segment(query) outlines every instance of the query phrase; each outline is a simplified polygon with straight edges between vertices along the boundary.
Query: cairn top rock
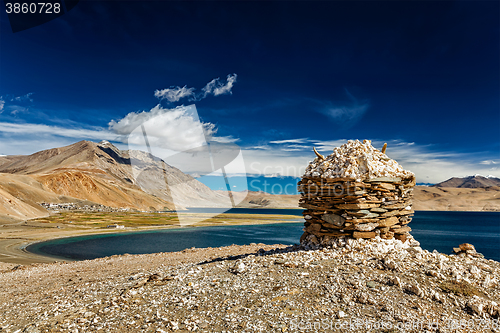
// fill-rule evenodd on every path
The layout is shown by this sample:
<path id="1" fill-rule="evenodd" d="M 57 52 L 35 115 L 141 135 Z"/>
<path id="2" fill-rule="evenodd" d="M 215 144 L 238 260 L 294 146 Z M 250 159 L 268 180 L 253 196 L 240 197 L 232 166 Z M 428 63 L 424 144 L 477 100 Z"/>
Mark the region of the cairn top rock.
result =
<path id="1" fill-rule="evenodd" d="M 361 142 L 358 140 L 350 140 L 339 147 L 334 148 L 333 153 L 327 156 L 316 153 L 317 157 L 308 166 L 303 177 L 310 178 L 310 177 L 333 178 L 350 178 L 362 181 L 371 179 L 384 177 L 389 178 L 401 178 L 405 179 L 414 177 L 414 173 L 405 169 L 394 160 L 389 158 L 386 154 L 373 147 L 370 140 L 365 140 Z"/>

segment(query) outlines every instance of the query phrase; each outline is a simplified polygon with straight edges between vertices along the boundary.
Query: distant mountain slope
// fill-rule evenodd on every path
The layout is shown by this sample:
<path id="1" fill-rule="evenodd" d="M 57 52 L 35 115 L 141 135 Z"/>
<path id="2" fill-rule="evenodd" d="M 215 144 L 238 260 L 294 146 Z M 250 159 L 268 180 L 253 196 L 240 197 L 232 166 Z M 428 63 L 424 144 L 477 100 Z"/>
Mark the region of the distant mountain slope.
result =
<path id="1" fill-rule="evenodd" d="M 489 176 L 490 177 L 486 177 L 479 175 L 473 175 L 475 176 L 463 177 L 464 178 L 453 177 L 443 182 L 434 185 L 434 187 L 442 187 L 463 188 L 482 188 L 492 186 L 500 186 L 500 178 L 493 177 Z"/>
<path id="2" fill-rule="evenodd" d="M 479 188 L 462 188 L 415 186 L 414 191 L 414 195 L 413 202 L 415 210 L 450 211 L 500 211 L 500 187 L 494 186 Z"/>
<path id="3" fill-rule="evenodd" d="M 90 202 L 118 208 L 133 208 L 143 210 L 175 209 L 169 189 L 166 185 L 164 175 L 168 175 L 170 185 L 176 185 L 176 204 L 194 203 L 198 206 L 221 206 L 226 204 L 225 197 L 212 191 L 207 187 L 192 177 L 183 173 L 178 169 L 168 165 L 147 153 L 138 151 L 122 151 L 108 142 L 104 141 L 98 144 L 90 141 L 81 141 L 68 146 L 41 151 L 30 155 L 4 156 L 0 157 L 0 188 L 2 197 L 10 197 L 2 209 L 0 206 L 0 215 L 21 219 L 48 214 L 38 203 L 43 202 L 64 202 L 59 198 L 64 198 L 68 202 L 85 200 Z M 14 188 L 12 179 L 17 179 Z M 24 193 L 31 193 L 28 199 Z M 20 207 L 15 209 L 14 203 Z"/>
<path id="4" fill-rule="evenodd" d="M 496 186 L 484 188 L 452 188 L 421 186 L 415 186 L 414 190 L 413 205 L 415 210 L 446 211 L 500 211 L 500 187 Z M 273 195 L 263 192 L 249 192 L 245 200 L 238 205 L 238 207 L 259 208 L 298 208 L 298 202 L 301 195 Z M 241 194 L 235 193 L 235 197 Z"/>
<path id="5" fill-rule="evenodd" d="M 29 219 L 48 215 L 48 211 L 39 204 L 40 202 L 61 203 L 73 202 L 83 205 L 87 205 L 94 203 L 84 200 L 80 200 L 76 198 L 63 195 L 59 195 L 49 190 L 41 183 L 32 177 L 25 175 L 17 175 L 0 173 L 0 221 L 12 221 Z"/>
<path id="6" fill-rule="evenodd" d="M 234 199 L 240 202 L 237 206 L 239 208 L 279 208 L 288 209 L 299 208 L 298 205 L 300 195 L 273 195 L 265 192 L 249 191 L 247 192 L 249 193 L 233 192 Z M 220 191 L 221 193 L 225 193 L 225 191 Z"/>
<path id="7" fill-rule="evenodd" d="M 49 199 L 53 202 L 60 202 L 56 194 L 47 192 L 40 183 L 30 177 L 22 175 L 0 174 L 0 219 L 4 221 L 11 221 L 28 219 L 48 215 L 47 211 L 37 203 L 37 200 Z"/>

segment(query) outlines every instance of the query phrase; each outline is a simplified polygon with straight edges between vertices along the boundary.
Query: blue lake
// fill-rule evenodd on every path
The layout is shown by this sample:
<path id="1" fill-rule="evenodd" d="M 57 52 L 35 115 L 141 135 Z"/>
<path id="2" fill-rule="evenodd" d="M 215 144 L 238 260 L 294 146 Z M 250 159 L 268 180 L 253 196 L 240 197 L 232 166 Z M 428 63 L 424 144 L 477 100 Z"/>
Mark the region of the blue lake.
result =
<path id="1" fill-rule="evenodd" d="M 60 239 L 33 244 L 27 247 L 27 251 L 62 258 L 80 260 L 91 259 L 125 253 L 136 254 L 179 251 L 191 247 L 217 247 L 235 244 L 240 245 L 253 243 L 276 244 L 297 244 L 302 232 L 303 222 L 292 223 L 257 225 L 223 226 L 190 228 L 183 228 L 164 230 L 85 236 Z M 417 211 L 410 225 L 413 229 L 411 233 L 421 244 L 422 248 L 431 251 L 435 249 L 443 253 L 452 253 L 452 248 L 466 242 L 474 245 L 477 251 L 484 254 L 486 258 L 500 261 L 500 212 L 435 212 Z M 288 214 L 302 217 L 302 210 L 292 209 L 233 209 L 228 213 L 255 214 L 262 214 L 262 220 L 268 214 Z"/>

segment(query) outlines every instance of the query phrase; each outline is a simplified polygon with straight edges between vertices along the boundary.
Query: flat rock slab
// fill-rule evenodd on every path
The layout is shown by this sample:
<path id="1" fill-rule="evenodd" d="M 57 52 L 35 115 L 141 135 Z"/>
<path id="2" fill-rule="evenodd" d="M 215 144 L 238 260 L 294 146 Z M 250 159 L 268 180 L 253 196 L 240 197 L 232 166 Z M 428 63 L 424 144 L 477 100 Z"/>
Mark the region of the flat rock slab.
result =
<path id="1" fill-rule="evenodd" d="M 354 233 L 353 231 L 353 237 L 356 238 L 374 238 L 376 235 L 376 233 L 372 231 L 366 232 L 359 231 L 355 231 Z"/>
<path id="2" fill-rule="evenodd" d="M 379 221 L 379 226 L 382 227 L 390 227 L 399 223 L 399 221 L 397 217 L 388 217 L 390 218 L 383 219 Z"/>
<path id="3" fill-rule="evenodd" d="M 326 222 L 337 226 L 342 226 L 345 222 L 346 220 L 342 216 L 334 214 L 326 214 L 322 215 L 321 219 Z"/>
<path id="4" fill-rule="evenodd" d="M 353 209 L 351 210 L 359 209 L 363 209 L 379 207 L 381 205 L 377 204 L 372 204 L 359 203 L 355 204 L 341 204 L 337 205 L 337 208 L 342 209 L 348 210 Z"/>
<path id="5" fill-rule="evenodd" d="M 412 230 L 409 226 L 406 226 L 392 230 L 391 228 L 391 232 L 392 231 L 396 234 L 404 234 L 411 231 Z"/>
<path id="6" fill-rule="evenodd" d="M 365 180 L 365 182 L 370 182 L 368 183 L 375 182 L 384 182 L 393 183 L 397 183 L 402 181 L 402 179 L 398 177 L 394 178 L 386 177 L 377 177 L 379 178 L 374 178 Z"/>

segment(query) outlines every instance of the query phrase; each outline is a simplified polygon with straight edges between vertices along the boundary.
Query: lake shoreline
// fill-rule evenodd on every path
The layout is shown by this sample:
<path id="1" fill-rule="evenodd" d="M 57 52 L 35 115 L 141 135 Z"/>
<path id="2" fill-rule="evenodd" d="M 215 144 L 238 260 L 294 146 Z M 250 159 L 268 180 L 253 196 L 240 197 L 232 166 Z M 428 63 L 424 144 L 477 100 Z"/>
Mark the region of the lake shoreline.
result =
<path id="1" fill-rule="evenodd" d="M 0 229 L 0 265 L 7 263 L 10 265 L 27 265 L 35 263 L 47 263 L 63 261 L 72 261 L 71 259 L 55 257 L 39 253 L 30 252 L 26 248 L 31 245 L 38 243 L 59 239 L 74 237 L 96 235 L 107 235 L 154 231 L 160 231 L 186 227 L 178 224 L 126 227 L 122 229 L 92 228 L 68 224 L 60 225 L 50 225 L 33 220 L 34 221 L 26 221 L 21 224 L 6 225 Z M 194 224 L 189 226 L 189 228 L 203 227 L 207 226 L 252 225 L 283 223 L 291 223 L 293 219 L 303 220 L 298 216 L 286 215 L 268 215 L 256 213 L 257 214 L 227 214 L 233 218 L 222 217 L 221 220 L 229 220 L 222 222 L 212 222 Z M 483 212 L 487 214 L 495 212 Z"/>
<path id="2" fill-rule="evenodd" d="M 270 216 L 266 215 L 266 220 L 262 219 L 263 214 L 253 214 L 259 217 L 245 216 L 247 218 L 236 221 L 231 220 L 227 222 L 205 222 L 197 223 L 187 226 L 183 226 L 179 224 L 158 225 L 127 227 L 122 229 L 114 228 L 94 228 L 86 226 L 56 223 L 55 225 L 49 225 L 39 222 L 40 219 L 34 219 L 25 221 L 21 223 L 13 223 L 0 226 L 0 269 L 4 266 L 26 265 L 40 263 L 47 263 L 73 261 L 69 259 L 64 259 L 27 251 L 26 248 L 31 245 L 38 243 L 59 239 L 92 235 L 107 235 L 151 231 L 169 230 L 179 228 L 193 228 L 210 226 L 231 225 L 251 225 L 285 223 L 291 223 L 290 219 L 298 218 L 298 216 L 285 215 L 279 216 Z"/>

